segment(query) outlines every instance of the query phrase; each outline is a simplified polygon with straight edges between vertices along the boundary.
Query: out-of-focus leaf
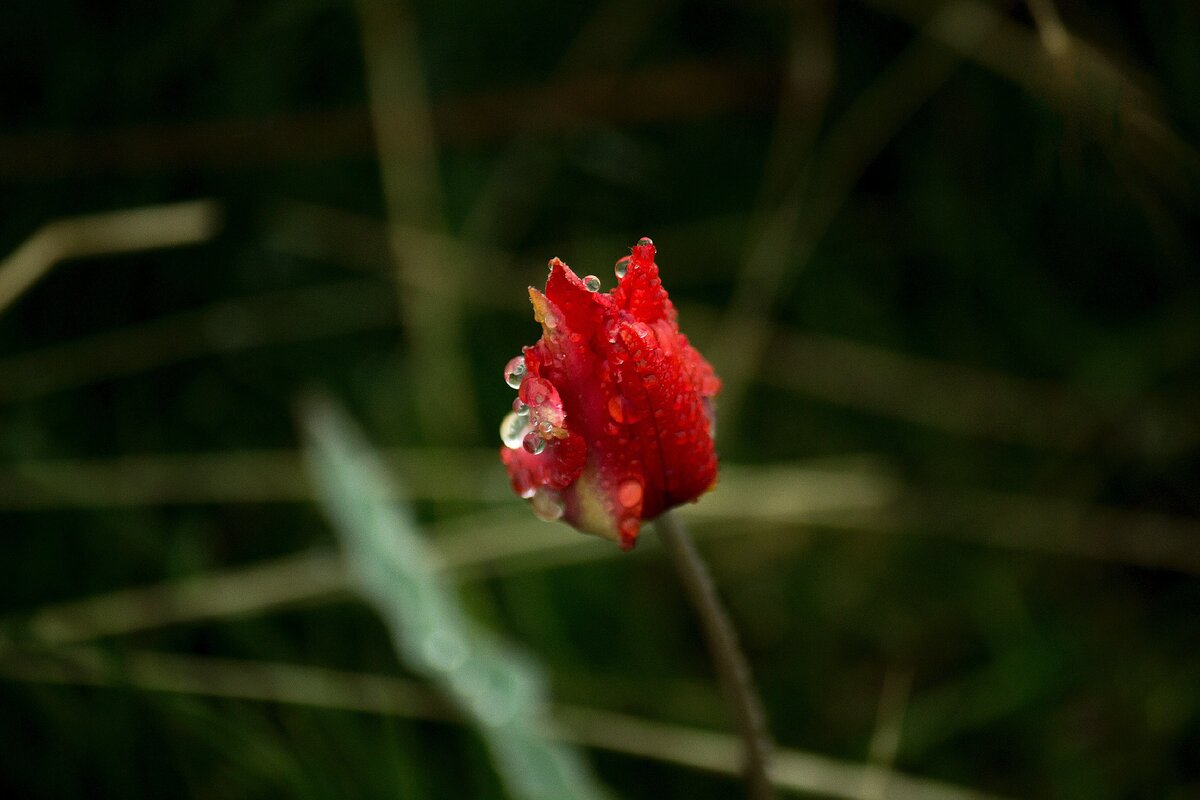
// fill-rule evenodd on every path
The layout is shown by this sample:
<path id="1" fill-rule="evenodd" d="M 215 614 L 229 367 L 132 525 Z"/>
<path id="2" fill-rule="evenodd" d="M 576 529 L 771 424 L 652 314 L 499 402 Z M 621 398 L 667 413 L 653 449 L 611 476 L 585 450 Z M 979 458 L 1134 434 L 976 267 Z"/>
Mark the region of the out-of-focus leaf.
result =
<path id="1" fill-rule="evenodd" d="M 425 545 L 406 505 L 393 500 L 401 496 L 377 457 L 350 421 L 327 400 L 313 398 L 302 409 L 307 458 L 319 500 L 339 535 L 356 587 L 386 621 L 399 655 L 410 669 L 427 677 L 441 689 L 485 740 L 498 773 L 513 797 L 587 800 L 609 797 L 592 776 L 577 751 L 548 739 L 544 680 L 535 665 L 468 620 L 443 573 L 433 550 Z"/>

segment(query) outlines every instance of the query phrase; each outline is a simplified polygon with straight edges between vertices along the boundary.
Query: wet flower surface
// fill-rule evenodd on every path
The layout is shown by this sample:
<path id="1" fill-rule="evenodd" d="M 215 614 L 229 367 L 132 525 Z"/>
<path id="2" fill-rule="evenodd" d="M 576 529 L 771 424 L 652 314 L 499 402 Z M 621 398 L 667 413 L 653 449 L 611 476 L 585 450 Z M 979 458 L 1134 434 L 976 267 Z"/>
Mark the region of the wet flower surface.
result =
<path id="1" fill-rule="evenodd" d="M 641 523 L 672 507 L 694 499 L 713 486 L 718 469 L 713 440 L 712 400 L 721 386 L 711 367 L 679 331 L 676 311 L 660 281 L 653 242 L 642 238 L 616 266 L 617 286 L 610 292 L 600 292 L 601 282 L 594 274 L 581 279 L 564 262 L 553 258 L 544 294 L 531 286 L 529 293 L 543 336 L 505 366 L 505 381 L 519 392 L 501 426 L 501 456 L 517 494 L 529 500 L 535 514 L 544 519 L 563 519 L 576 528 L 614 540 L 627 550 L 635 544 Z"/>

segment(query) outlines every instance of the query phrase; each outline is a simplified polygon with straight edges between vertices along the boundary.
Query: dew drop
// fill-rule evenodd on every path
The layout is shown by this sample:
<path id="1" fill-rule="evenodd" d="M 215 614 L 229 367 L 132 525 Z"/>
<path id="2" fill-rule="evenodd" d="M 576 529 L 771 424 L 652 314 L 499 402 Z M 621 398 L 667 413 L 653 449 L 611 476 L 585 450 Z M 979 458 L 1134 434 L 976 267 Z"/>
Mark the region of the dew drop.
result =
<path id="1" fill-rule="evenodd" d="M 638 240 L 637 245 L 638 247 L 653 246 L 653 241 L 648 237 L 643 237 Z"/>
<path id="2" fill-rule="evenodd" d="M 513 401 L 512 408 L 513 412 L 519 415 L 528 414 L 529 410 L 528 406 L 518 397 Z"/>
<path id="3" fill-rule="evenodd" d="M 617 279 L 624 278 L 627 273 L 631 258 L 630 256 L 625 256 L 617 261 L 614 268 Z"/>
<path id="4" fill-rule="evenodd" d="M 500 427 L 500 434 L 503 444 L 510 449 L 516 449 L 522 446 L 522 442 L 529 429 L 529 421 L 527 415 L 511 412 L 503 418 Z"/>
<path id="5" fill-rule="evenodd" d="M 585 288 L 590 292 L 596 292 L 600 289 L 601 285 L 600 279 L 594 275 L 587 275 L 583 280 Z"/>
<path id="6" fill-rule="evenodd" d="M 550 420 L 541 420 L 537 426 L 537 430 L 542 434 L 549 434 L 553 431 L 554 425 Z"/>
<path id="7" fill-rule="evenodd" d="M 519 388 L 527 373 L 527 369 L 524 356 L 517 356 L 510 360 L 506 366 L 504 371 L 506 383 L 512 388 Z"/>
<path id="8" fill-rule="evenodd" d="M 627 398 L 620 394 L 609 397 L 607 405 L 610 416 L 618 423 L 629 424 L 638 422 L 643 416 L 641 409 Z"/>
<path id="9" fill-rule="evenodd" d="M 540 488 L 534 494 L 531 501 L 531 507 L 535 516 L 545 521 L 555 521 L 562 518 L 565 510 L 565 504 L 560 494 L 552 489 Z"/>
<path id="10" fill-rule="evenodd" d="M 526 451 L 534 455 L 538 455 L 544 451 L 546 446 L 546 441 L 537 433 L 533 431 L 529 431 L 522 439 L 522 445 Z"/>
<path id="11" fill-rule="evenodd" d="M 624 423 L 624 414 L 620 398 L 614 395 L 610 397 L 607 404 L 610 415 L 617 423 Z"/>
<path id="12" fill-rule="evenodd" d="M 641 501 L 643 494 L 643 489 L 642 484 L 632 478 L 623 482 L 619 487 L 617 491 L 617 499 L 620 504 L 626 508 L 631 508 L 637 505 Z"/>
<path id="13" fill-rule="evenodd" d="M 551 397 L 551 387 L 549 383 L 543 379 L 539 378 L 531 378 L 522 393 L 530 406 L 537 407 L 546 403 Z"/>

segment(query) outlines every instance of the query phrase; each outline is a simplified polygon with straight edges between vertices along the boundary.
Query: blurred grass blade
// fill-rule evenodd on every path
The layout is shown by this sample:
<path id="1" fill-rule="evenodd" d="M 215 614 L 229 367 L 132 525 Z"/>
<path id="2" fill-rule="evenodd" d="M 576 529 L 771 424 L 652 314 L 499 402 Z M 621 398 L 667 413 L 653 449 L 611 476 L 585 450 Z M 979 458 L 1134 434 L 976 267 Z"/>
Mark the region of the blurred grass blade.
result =
<path id="1" fill-rule="evenodd" d="M 433 721 L 459 721 L 439 699 L 412 681 L 402 678 L 277 662 L 188 655 L 141 650 L 123 651 L 116 669 L 110 653 L 90 647 L 44 649 L 5 646 L 0 641 L 0 679 L 45 684 L 110 687 L 343 710 Z M 575 744 L 732 777 L 739 772 L 740 744 L 734 736 L 678 723 L 655 721 L 586 706 L 558 705 L 555 715 L 563 726 L 553 734 Z M 772 778 L 781 789 L 805 795 L 853 800 L 880 800 L 873 787 L 886 786 L 886 800 L 1003 800 L 996 795 L 901 772 L 885 766 L 846 761 L 811 752 L 784 748 L 776 751 Z"/>
<path id="2" fill-rule="evenodd" d="M 354 586 L 367 598 L 386 621 L 398 653 L 409 668 L 435 682 L 485 740 L 499 774 L 513 797 L 581 800 L 608 797 L 591 776 L 577 752 L 548 738 L 544 684 L 537 668 L 470 622 L 455 598 L 432 549 L 426 546 L 404 504 L 392 504 L 397 494 L 380 461 L 345 417 L 326 400 L 310 399 L 301 410 L 308 461 L 318 495 L 342 542 Z"/>
<path id="3" fill-rule="evenodd" d="M 25 292 L 45 276 L 57 263 L 69 259 L 197 244 L 213 238 L 221 227 L 222 207 L 211 199 L 201 199 L 57 219 L 45 224 L 12 253 L 0 261 L 0 312 L 4 311 Z"/>

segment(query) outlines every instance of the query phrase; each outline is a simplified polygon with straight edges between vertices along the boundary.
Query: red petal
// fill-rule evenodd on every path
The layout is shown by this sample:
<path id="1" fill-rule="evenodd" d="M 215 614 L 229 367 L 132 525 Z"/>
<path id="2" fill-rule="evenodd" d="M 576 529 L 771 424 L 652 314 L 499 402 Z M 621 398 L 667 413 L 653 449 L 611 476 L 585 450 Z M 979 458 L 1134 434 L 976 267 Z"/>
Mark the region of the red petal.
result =
<path id="1" fill-rule="evenodd" d="M 633 248 L 631 259 L 625 275 L 612 294 L 615 305 L 628 311 L 635 319 L 649 323 L 664 319 L 674 324 L 676 320 L 676 312 L 660 279 L 657 265 L 654 260 L 656 250 L 653 244 L 639 244 Z"/>
<path id="2" fill-rule="evenodd" d="M 576 481 L 583 469 L 586 462 L 587 445 L 583 437 L 570 433 L 566 439 L 549 439 L 545 451 L 535 455 L 522 448 L 513 449 L 501 447 L 501 459 L 508 470 L 514 491 L 522 497 L 530 497 L 537 488 L 544 487 L 560 490 L 566 488 Z"/>
<path id="3" fill-rule="evenodd" d="M 528 375 L 520 390 L 520 399 L 530 406 L 530 418 L 546 433 L 547 447 L 538 455 L 506 448 L 501 455 L 518 493 L 529 498 L 539 489 L 553 490 L 561 501 L 564 520 L 577 527 L 616 540 L 626 549 L 634 545 L 642 519 L 651 519 L 670 507 L 694 499 L 714 484 L 717 466 L 709 417 L 712 397 L 721 387 L 710 366 L 678 330 L 675 310 L 659 280 L 653 245 L 645 239 L 635 247 L 624 275 L 611 295 L 589 291 L 577 275 L 558 259 L 551 260 L 545 296 L 531 287 L 530 296 L 544 335 L 535 345 L 524 349 Z"/>
<path id="4" fill-rule="evenodd" d="M 601 324 L 605 308 L 612 302 L 606 294 L 589 291 L 579 277 L 561 259 L 555 258 L 549 262 L 550 272 L 546 288 L 546 297 L 560 309 L 570 331 L 590 338 Z"/>
<path id="5" fill-rule="evenodd" d="M 657 330 L 641 323 L 623 323 L 617 331 L 626 357 L 619 367 L 621 371 L 620 393 L 622 401 L 635 415 L 629 420 L 635 432 L 636 446 L 640 451 L 646 489 L 642 517 L 651 519 L 667 508 L 697 497 L 711 486 L 716 477 L 716 459 L 702 396 L 694 383 L 696 366 L 689 357 L 696 352 L 664 325 Z"/>

